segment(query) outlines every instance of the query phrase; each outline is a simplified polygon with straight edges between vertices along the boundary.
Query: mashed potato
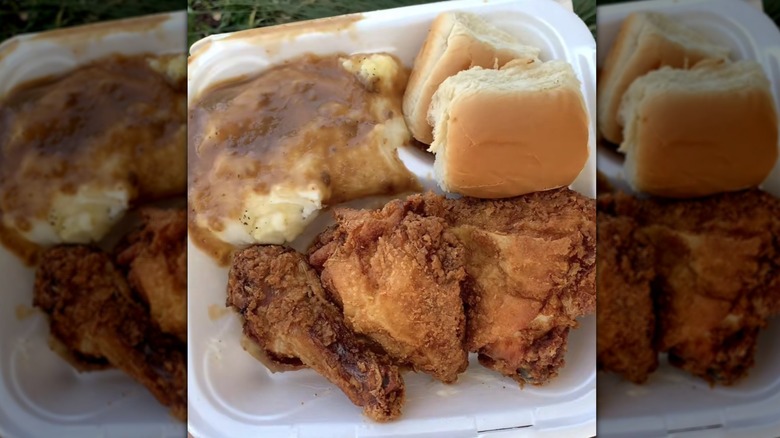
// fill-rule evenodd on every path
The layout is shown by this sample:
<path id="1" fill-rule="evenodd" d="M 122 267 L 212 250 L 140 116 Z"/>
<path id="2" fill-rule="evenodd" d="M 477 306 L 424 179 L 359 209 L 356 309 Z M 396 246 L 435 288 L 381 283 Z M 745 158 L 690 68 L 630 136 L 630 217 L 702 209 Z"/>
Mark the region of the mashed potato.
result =
<path id="1" fill-rule="evenodd" d="M 309 55 L 288 62 L 264 72 L 259 77 L 213 86 L 191 107 L 190 143 L 198 154 L 189 196 L 194 225 L 215 240 L 234 247 L 257 243 L 280 244 L 294 240 L 325 206 L 365 196 L 396 193 L 420 189 L 417 181 L 398 158 L 396 150 L 411 139 L 402 116 L 401 100 L 407 77 L 406 69 L 393 57 L 385 54 L 317 57 Z M 196 239 L 197 243 L 214 255 L 207 239 Z"/>
<path id="2" fill-rule="evenodd" d="M 34 243 L 43 246 L 65 243 L 92 243 L 103 238 L 134 204 L 186 193 L 186 99 L 181 65 L 185 57 L 167 55 L 159 58 L 141 57 L 111 57 L 99 60 L 60 76 L 42 79 L 16 87 L 0 104 L 0 226 Z"/>

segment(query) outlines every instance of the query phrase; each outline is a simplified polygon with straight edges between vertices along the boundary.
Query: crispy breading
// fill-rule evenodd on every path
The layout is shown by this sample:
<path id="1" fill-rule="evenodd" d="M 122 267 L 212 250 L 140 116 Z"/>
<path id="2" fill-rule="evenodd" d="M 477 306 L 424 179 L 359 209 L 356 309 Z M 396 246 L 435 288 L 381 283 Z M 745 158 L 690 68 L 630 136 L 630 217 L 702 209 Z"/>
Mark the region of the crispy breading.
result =
<path id="1" fill-rule="evenodd" d="M 670 362 L 712 383 L 731 384 L 744 377 L 753 363 L 757 333 L 772 315 L 780 312 L 780 200 L 758 189 L 728 193 L 698 199 L 682 200 L 638 199 L 625 194 L 607 195 L 599 199 L 599 212 L 633 218 L 654 247 L 656 277 L 653 283 L 657 306 L 659 349 L 669 353 Z"/>
<path id="2" fill-rule="evenodd" d="M 469 364 L 465 344 L 465 320 L 462 287 L 465 276 L 463 247 L 441 218 L 425 217 L 407 211 L 403 201 L 395 199 L 377 211 L 341 209 L 334 211 L 339 229 L 331 229 L 318 239 L 310 255 L 310 261 L 321 268 L 323 285 L 342 308 L 348 324 L 357 332 L 368 336 L 382 346 L 394 360 L 431 375 L 444 382 L 454 382 Z"/>
<path id="3" fill-rule="evenodd" d="M 464 265 L 467 275 L 461 290 L 467 317 L 466 344 L 469 351 L 478 352 L 481 363 L 523 383 L 543 384 L 556 375 L 563 364 L 569 329 L 578 325 L 575 318 L 595 312 L 595 202 L 567 189 L 558 189 L 504 200 L 449 199 L 430 193 L 409 196 L 404 202 L 394 201 L 378 212 L 339 210 L 336 224 L 318 237 L 309 252 L 311 264 L 322 270 L 326 286 L 334 281 L 326 266 L 341 251 L 358 225 L 366 221 L 392 220 L 393 214 L 441 220 L 464 247 Z M 388 264 L 385 269 L 399 271 L 390 275 L 403 276 L 403 265 Z M 363 239 L 360 244 L 367 247 L 380 233 Z M 361 258 L 359 254 L 352 264 L 360 267 Z M 363 271 L 355 269 L 350 273 L 353 277 Z M 374 252 L 370 252 L 362 260 L 370 260 Z M 338 283 L 328 289 L 339 289 Z"/>
<path id="4" fill-rule="evenodd" d="M 128 270 L 128 280 L 132 289 L 148 304 L 152 318 L 164 332 L 173 334 L 186 343 L 187 331 L 187 254 L 186 248 L 187 224 L 187 214 L 185 210 L 144 208 L 141 212 L 142 222 L 140 229 L 129 235 L 125 244 L 116 257 L 117 264 Z"/>
<path id="5" fill-rule="evenodd" d="M 186 387 L 186 345 L 175 337 L 162 332 L 152 321 L 143 305 L 134 302 L 128 284 L 108 255 L 99 250 L 83 246 L 58 246 L 44 252 L 36 276 L 34 291 L 34 304 L 48 314 L 52 335 L 74 354 L 95 358 L 104 358 L 112 365 L 122 370 L 143 385 L 164 405 L 170 407 L 173 415 L 182 420 L 186 419 L 187 406 Z"/>
<path id="6" fill-rule="evenodd" d="M 614 217 L 599 212 L 598 219 L 597 278 L 598 310 L 597 315 L 597 360 L 599 369 L 614 372 L 635 383 L 643 383 L 658 366 L 658 352 L 655 343 L 655 328 L 656 322 L 651 284 L 655 273 L 653 262 L 653 248 L 638 230 L 636 222 L 628 217 Z"/>
<path id="7" fill-rule="evenodd" d="M 236 253 L 229 274 L 227 303 L 243 316 L 244 333 L 261 348 L 268 359 L 284 365 L 304 364 L 312 368 L 339 387 L 355 405 L 362 407 L 366 416 L 377 421 L 388 421 L 400 416 L 405 392 L 403 380 L 398 368 L 383 354 L 366 349 L 347 326 L 339 310 L 325 299 L 319 279 L 302 255 L 289 248 L 273 245 L 249 247 Z"/>
<path id="8" fill-rule="evenodd" d="M 595 312 L 595 254 L 596 248 L 595 201 L 564 188 L 505 199 L 491 200 L 469 198 L 449 199 L 429 193 L 408 197 L 412 211 L 443 218 L 466 248 L 466 268 L 469 278 L 467 343 L 469 350 L 478 353 L 482 364 L 514 379 L 521 383 L 544 384 L 557 375 L 564 362 L 568 330 L 577 326 L 576 318 Z"/>

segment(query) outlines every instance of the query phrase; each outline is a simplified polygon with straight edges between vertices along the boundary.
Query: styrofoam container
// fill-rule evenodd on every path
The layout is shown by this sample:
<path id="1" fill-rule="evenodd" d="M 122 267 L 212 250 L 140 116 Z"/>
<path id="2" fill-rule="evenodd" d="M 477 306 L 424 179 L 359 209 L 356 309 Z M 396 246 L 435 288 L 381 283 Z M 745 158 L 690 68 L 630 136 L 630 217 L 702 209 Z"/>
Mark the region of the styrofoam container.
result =
<path id="1" fill-rule="evenodd" d="M 735 385 L 710 387 L 706 382 L 672 366 L 662 356 L 659 368 L 644 385 L 636 385 L 622 380 L 614 374 L 600 372 L 598 376 L 598 431 L 600 437 L 626 436 L 637 437 L 675 436 L 684 437 L 780 437 L 780 325 L 776 317 L 759 337 L 756 361 L 747 378 Z M 687 26 L 699 30 L 718 42 L 731 48 L 733 59 L 752 59 L 761 63 L 771 82 L 776 104 L 780 109 L 780 32 L 772 21 L 758 9 L 741 0 L 658 0 L 598 7 L 598 66 L 605 60 L 622 22 L 629 13 L 641 10 L 657 11 L 675 16 Z M 616 185 L 626 188 L 622 175 L 622 156 L 612 150 L 599 146 L 598 166 Z M 763 189 L 780 197 L 780 162 L 763 184 Z"/>
<path id="2" fill-rule="evenodd" d="M 189 429 L 194 437 L 358 437 L 387 436 L 425 437 L 524 436 L 589 437 L 595 435 L 596 398 L 595 389 L 595 317 L 582 318 L 580 328 L 571 332 L 566 364 L 557 378 L 544 387 L 527 386 L 521 390 L 517 383 L 479 365 L 472 354 L 470 367 L 454 385 L 444 385 L 424 374 L 404 373 L 408 396 L 400 419 L 387 424 L 372 423 L 336 387 L 311 370 L 273 374 L 240 347 L 241 327 L 237 315 L 225 309 L 227 269 L 218 266 L 194 245 L 189 245 Z M 256 73 L 279 62 L 311 51 L 316 54 L 386 52 L 393 54 L 410 67 L 427 34 L 430 23 L 440 13 L 451 9 L 476 12 L 497 26 L 542 49 L 542 59 L 566 59 L 578 74 L 590 114 L 595 114 L 595 43 L 587 27 L 571 10 L 551 0 L 492 1 L 470 0 L 423 5 L 208 37 L 192 45 L 189 69 L 189 92 L 191 101 L 211 84 L 229 78 Z M 400 154 L 408 168 L 418 176 L 427 188 L 436 188 L 432 179 L 432 156 L 406 148 Z M 590 160 L 573 187 L 586 195 L 595 197 L 595 118 L 591 117 Z M 323 212 L 292 245 L 300 251 L 330 222 L 330 212 Z M 354 207 L 372 208 L 382 205 L 376 199 L 351 202 Z"/>
<path id="3" fill-rule="evenodd" d="M 167 408 L 159 404 L 145 388 L 120 371 L 112 370 L 80 374 L 48 347 L 49 327 L 44 314 L 31 310 L 34 272 L 0 244 L 0 399 L 0 436 L 5 438 L 50 437 L 182 437 L 187 432 L 184 424 L 170 416 Z M 114 54 L 130 55 L 148 53 L 186 53 L 186 13 L 177 12 L 13 37 L 0 45 L 0 99 L 21 82 L 69 71 L 90 61 Z M 126 226 L 133 219 L 129 216 L 124 221 Z"/>

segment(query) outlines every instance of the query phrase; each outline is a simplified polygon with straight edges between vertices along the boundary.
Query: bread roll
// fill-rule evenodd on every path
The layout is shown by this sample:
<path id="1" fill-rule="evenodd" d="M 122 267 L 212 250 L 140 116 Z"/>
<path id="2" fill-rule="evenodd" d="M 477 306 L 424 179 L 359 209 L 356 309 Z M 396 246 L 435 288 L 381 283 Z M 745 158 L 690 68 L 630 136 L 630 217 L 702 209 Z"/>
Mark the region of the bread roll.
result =
<path id="1" fill-rule="evenodd" d="M 705 59 L 728 59 L 729 49 L 713 43 L 703 35 L 662 14 L 647 12 L 639 12 L 630 15 L 623 23 L 616 40 L 599 75 L 598 92 L 598 126 L 603 137 L 611 142 L 618 144 L 622 141 L 622 126 L 616 117 L 622 96 L 626 90 L 635 79 L 662 66 L 681 68 L 688 68 Z"/>
<path id="2" fill-rule="evenodd" d="M 621 104 L 619 116 L 625 123 L 625 139 L 618 150 L 626 154 L 624 167 L 627 179 L 635 190 L 659 196 L 679 198 L 696 197 L 757 186 L 765 179 L 773 167 L 778 155 L 778 120 L 769 82 L 760 65 L 753 61 L 743 61 L 734 63 L 703 62 L 690 70 L 664 68 L 650 73 L 636 80 L 627 91 Z"/>
<path id="3" fill-rule="evenodd" d="M 434 129 L 434 140 L 430 148 L 435 154 L 435 176 L 441 188 L 447 191 L 480 198 L 502 198 L 569 185 L 580 173 L 588 157 L 588 117 L 579 82 L 571 66 L 563 61 L 555 60 L 547 62 L 512 61 L 500 70 L 486 69 L 476 67 L 459 73 L 445 80 L 434 94 L 429 116 Z"/>
<path id="4" fill-rule="evenodd" d="M 436 17 L 432 24 L 426 40 L 415 61 L 403 100 L 403 111 L 407 125 L 415 138 L 428 145 L 432 142 L 432 129 L 427 120 L 427 115 L 433 94 L 441 83 L 447 78 L 463 70 L 476 66 L 487 68 L 499 68 L 512 59 L 519 59 L 530 61 L 538 57 L 540 49 L 519 44 L 513 36 L 492 26 L 473 14 L 458 12 L 446 12 Z"/>

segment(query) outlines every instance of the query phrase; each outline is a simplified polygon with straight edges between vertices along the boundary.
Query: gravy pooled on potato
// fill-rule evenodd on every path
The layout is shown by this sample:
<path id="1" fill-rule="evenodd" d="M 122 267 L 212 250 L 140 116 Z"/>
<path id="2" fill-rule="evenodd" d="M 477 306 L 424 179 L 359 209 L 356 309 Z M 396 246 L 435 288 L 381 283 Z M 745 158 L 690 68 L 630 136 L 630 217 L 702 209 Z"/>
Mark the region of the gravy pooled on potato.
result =
<path id="1" fill-rule="evenodd" d="M 97 60 L 67 73 L 21 84 L 0 101 L 0 240 L 13 251 L 29 261 L 34 257 L 35 247 L 66 243 L 89 243 L 99 241 L 133 204 L 183 194 L 186 190 L 186 99 L 185 64 L 183 55 L 112 57 Z"/>
<path id="2" fill-rule="evenodd" d="M 191 234 L 198 245 L 222 263 L 226 263 L 231 248 L 256 243 L 280 244 L 294 240 L 324 206 L 372 195 L 394 194 L 419 189 L 419 183 L 398 158 L 396 148 L 409 143 L 411 137 L 402 116 L 401 100 L 409 73 L 399 61 L 387 54 L 318 57 L 307 55 L 276 66 L 255 77 L 217 84 L 209 89 L 191 106 L 189 120 Z"/>

